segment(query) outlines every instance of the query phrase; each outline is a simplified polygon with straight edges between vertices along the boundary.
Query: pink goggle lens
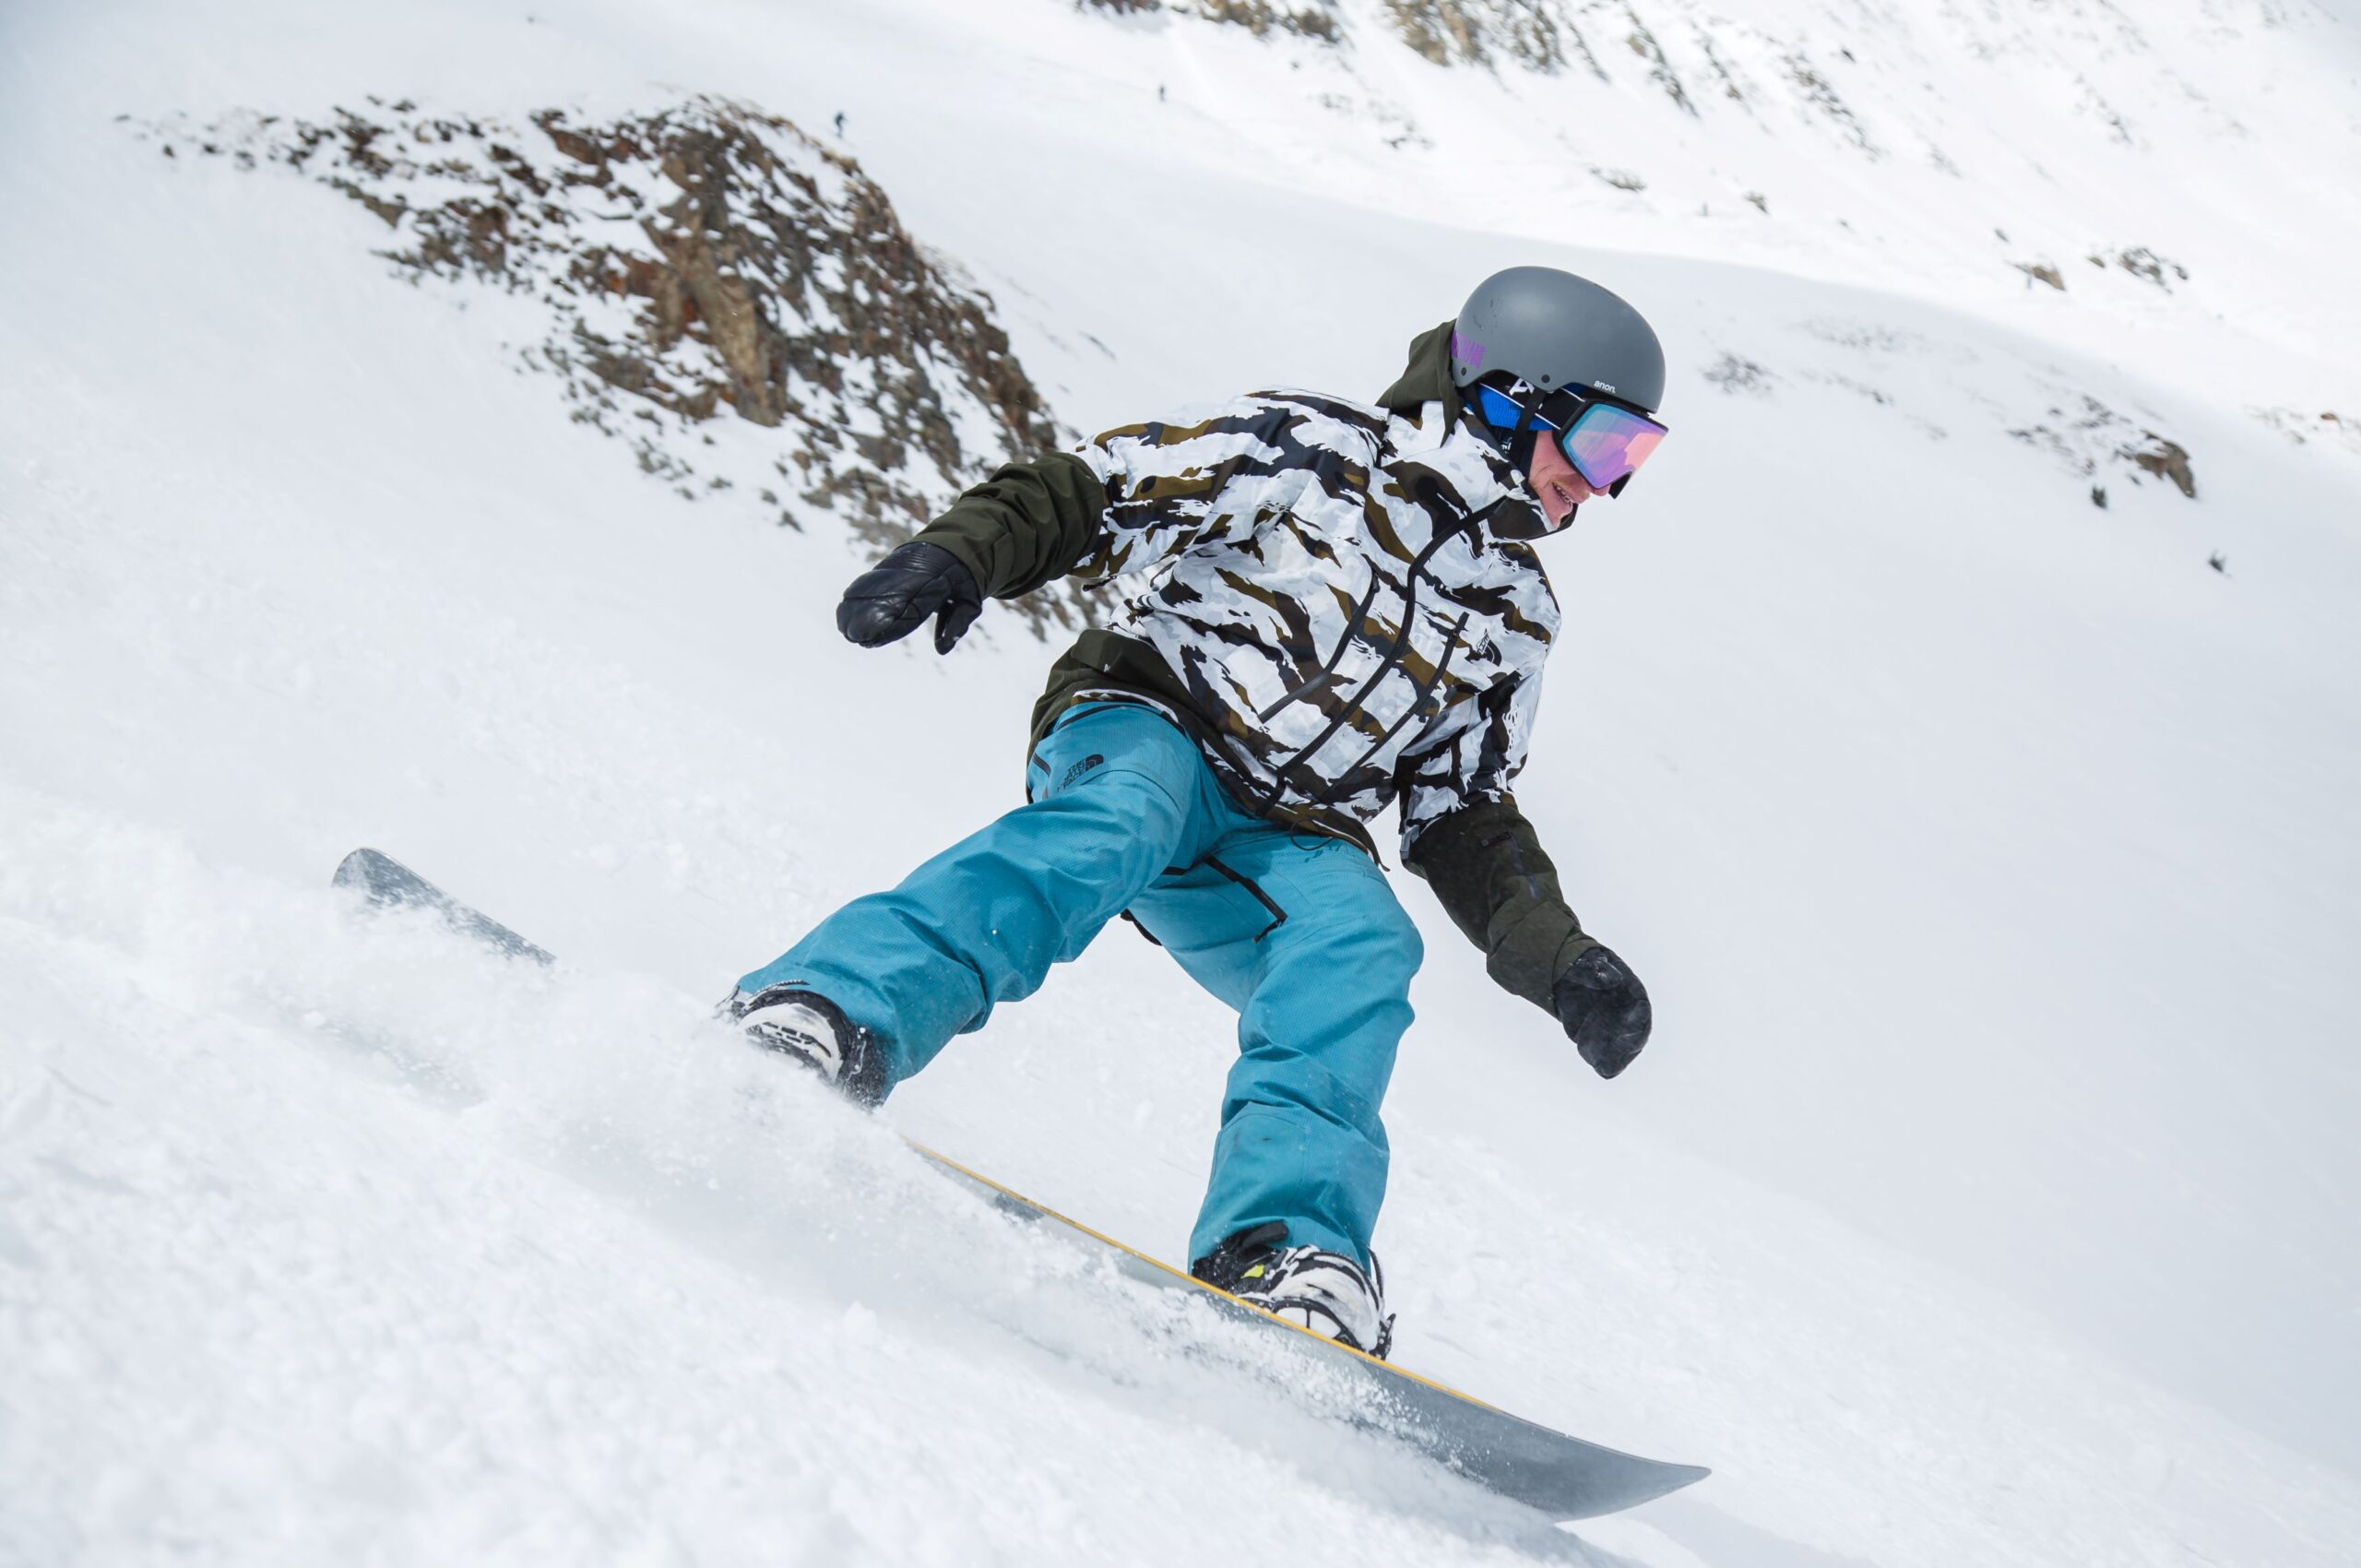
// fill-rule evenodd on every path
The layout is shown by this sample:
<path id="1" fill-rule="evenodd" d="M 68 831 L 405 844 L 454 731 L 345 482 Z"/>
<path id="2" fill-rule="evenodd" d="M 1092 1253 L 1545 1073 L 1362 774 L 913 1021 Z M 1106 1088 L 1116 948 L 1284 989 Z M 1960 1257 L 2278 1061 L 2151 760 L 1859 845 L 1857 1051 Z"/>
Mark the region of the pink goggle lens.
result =
<path id="1" fill-rule="evenodd" d="M 1568 460 L 1593 488 L 1602 492 L 1638 470 L 1667 435 L 1667 427 L 1612 403 L 1590 403 L 1559 440 Z"/>

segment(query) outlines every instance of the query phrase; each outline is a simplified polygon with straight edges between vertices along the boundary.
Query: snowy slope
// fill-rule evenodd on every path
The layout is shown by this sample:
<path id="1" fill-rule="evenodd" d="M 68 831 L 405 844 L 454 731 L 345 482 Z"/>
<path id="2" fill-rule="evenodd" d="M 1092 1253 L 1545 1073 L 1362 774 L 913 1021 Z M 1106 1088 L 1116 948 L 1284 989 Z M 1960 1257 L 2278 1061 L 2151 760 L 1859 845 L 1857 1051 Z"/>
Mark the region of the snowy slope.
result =
<path id="1" fill-rule="evenodd" d="M 1612 283 L 1660 322 L 1677 368 L 1664 458 L 1549 556 L 1570 624 L 1526 799 L 1589 921 L 1649 977 L 1663 1023 L 1640 1069 L 1601 1087 L 1411 891 L 1432 953 L 1390 1113 L 1400 1164 L 1382 1234 L 1409 1363 L 1585 1436 L 1717 1467 L 1705 1489 L 1580 1533 L 1596 1561 L 1733 1563 L 2346 1563 L 2361 1553 L 2361 1306 L 2349 950 L 2361 930 L 2360 456 L 2318 413 L 2361 414 L 2352 364 L 2355 34 L 2314 7 L 2155 7 L 2042 6 L 1758 13 L 1744 30 L 1638 7 L 1686 84 L 1710 34 L 1750 86 L 1682 111 L 1617 23 L 1585 32 L 1609 77 L 1429 64 L 1354 4 L 1339 46 L 1164 14 L 1121 19 L 1039 0 L 945 6 L 448 8 L 336 19 L 255 0 L 201 22 L 164 7 L 12 9 L 0 41 L 0 1561 L 1182 1561 L 1232 1519 L 1288 1558 L 1511 1562 L 1573 1548 L 1253 1388 L 1242 1346 L 1093 1279 L 915 1170 L 886 1131 L 755 1072 L 702 1023 L 730 978 L 1015 796 L 1025 711 L 1049 652 L 1002 612 L 952 660 L 845 647 L 825 612 L 859 546 L 678 502 L 512 361 L 542 327 L 514 299 L 403 288 L 367 255 L 383 228 L 320 188 L 157 153 L 113 117 L 325 110 L 377 92 L 514 117 L 733 93 L 820 133 L 834 113 L 912 231 L 985 282 L 1060 420 L 1084 429 L 1275 380 L 1367 393 L 1489 267 L 1555 260 Z M 1122 1236 L 1170 1252 L 1195 1206 L 1229 1022 L 1121 932 L 896 1099 L 884 1119 Z M 554 980 L 515 976 L 428 931 L 360 932 L 318 885 L 356 842 L 387 847 L 575 962 Z M 2118 458 L 2082 398 L 2189 453 L 2195 498 Z M 1834 83 L 1880 157 L 1798 108 L 1789 53 Z M 2165 289 L 2082 254 L 2145 246 L 2189 267 Z M 2136 129 L 2079 108 L 2078 77 Z"/>

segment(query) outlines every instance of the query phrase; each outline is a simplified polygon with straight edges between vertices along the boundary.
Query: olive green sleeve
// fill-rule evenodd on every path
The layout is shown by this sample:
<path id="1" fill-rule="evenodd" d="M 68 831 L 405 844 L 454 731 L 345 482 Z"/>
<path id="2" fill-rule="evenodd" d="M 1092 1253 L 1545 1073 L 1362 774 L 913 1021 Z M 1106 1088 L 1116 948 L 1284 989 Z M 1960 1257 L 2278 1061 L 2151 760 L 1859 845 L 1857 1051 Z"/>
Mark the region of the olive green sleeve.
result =
<path id="1" fill-rule="evenodd" d="M 1453 922 L 1487 955 L 1487 971 L 1503 989 L 1551 1011 L 1554 981 L 1582 952 L 1599 944 L 1583 932 L 1578 919 L 1563 900 L 1554 865 L 1540 847 L 1536 831 L 1511 799 L 1466 806 L 1441 816 L 1418 834 L 1406 855 L 1406 864 L 1429 883 Z"/>
<path id="2" fill-rule="evenodd" d="M 986 598 L 1015 599 L 1065 575 L 1078 564 L 1100 531 L 1108 505 L 1107 490 L 1092 469 L 1080 458 L 1062 452 L 1003 466 L 984 481 L 968 489 L 916 537 L 948 551 L 968 568 Z"/>

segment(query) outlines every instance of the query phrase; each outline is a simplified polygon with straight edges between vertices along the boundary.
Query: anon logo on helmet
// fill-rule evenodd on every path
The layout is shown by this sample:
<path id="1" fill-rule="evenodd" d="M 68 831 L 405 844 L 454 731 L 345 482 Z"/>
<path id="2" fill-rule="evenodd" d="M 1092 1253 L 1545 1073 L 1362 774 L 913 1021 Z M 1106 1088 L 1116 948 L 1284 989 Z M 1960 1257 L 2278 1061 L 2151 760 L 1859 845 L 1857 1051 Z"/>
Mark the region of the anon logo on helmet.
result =
<path id="1" fill-rule="evenodd" d="M 1488 346 L 1476 341 L 1463 334 L 1454 331 L 1452 342 L 1452 351 L 1453 356 L 1465 362 L 1472 371 L 1480 370 L 1488 354 Z"/>

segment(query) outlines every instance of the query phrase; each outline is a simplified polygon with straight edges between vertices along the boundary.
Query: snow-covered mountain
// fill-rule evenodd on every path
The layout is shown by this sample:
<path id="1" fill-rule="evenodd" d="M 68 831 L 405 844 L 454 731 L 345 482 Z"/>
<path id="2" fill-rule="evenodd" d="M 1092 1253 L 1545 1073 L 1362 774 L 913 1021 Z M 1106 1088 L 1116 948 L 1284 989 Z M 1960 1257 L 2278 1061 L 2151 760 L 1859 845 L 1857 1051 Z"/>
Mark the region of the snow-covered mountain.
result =
<path id="1" fill-rule="evenodd" d="M 0 13 L 0 1562 L 1175 1562 L 1243 1550 L 1296 1559 L 1750 1564 L 2345 1564 L 2361 1556 L 2360 1075 L 2349 953 L 2361 934 L 2361 21 L 2336 7 L 2261 1 L 1708 6 L 1674 0 L 882 0 L 860 6 L 542 0 L 512 14 L 439 3 L 337 16 L 273 0 L 194 9 L 132 3 Z M 1646 310 L 1672 356 L 1671 442 L 1632 492 L 1549 547 L 1567 625 L 1524 800 L 1585 919 L 1648 977 L 1660 1032 L 1631 1074 L 1603 1086 L 1402 879 L 1430 950 L 1389 1113 L 1399 1164 L 1382 1233 L 1406 1362 L 1569 1431 L 1716 1468 L 1704 1487 L 1563 1538 L 1257 1386 L 1220 1329 L 1179 1322 L 932 1180 L 892 1136 L 906 1132 L 1154 1251 L 1177 1251 L 1202 1179 L 1231 1022 L 1124 931 L 865 1120 L 746 1063 L 703 1016 L 735 975 L 1018 796 L 1025 714 L 1052 647 L 1003 607 L 950 659 L 843 645 L 827 607 L 878 537 L 1042 428 L 1088 430 L 1275 382 L 1370 396 L 1486 271 L 1522 260 L 1584 270 Z M 432 211 L 462 254 L 489 189 L 517 211 L 590 167 L 551 132 L 688 120 L 716 102 L 756 115 L 818 272 L 733 361 L 706 304 L 666 307 L 653 264 L 696 246 L 612 205 L 547 221 L 549 267 L 406 266 Z M 430 928 L 362 926 L 322 885 L 359 842 L 391 849 L 570 960 L 555 978 L 514 974 Z M 268 149 L 343 113 L 393 128 L 477 124 L 463 168 L 293 167 Z M 832 387 L 791 369 L 885 293 L 914 302 Z M 551 364 L 579 322 L 642 371 Z M 620 284 L 574 295 L 552 281 L 600 245 Z M 614 153 L 653 209 L 688 187 Z"/>

